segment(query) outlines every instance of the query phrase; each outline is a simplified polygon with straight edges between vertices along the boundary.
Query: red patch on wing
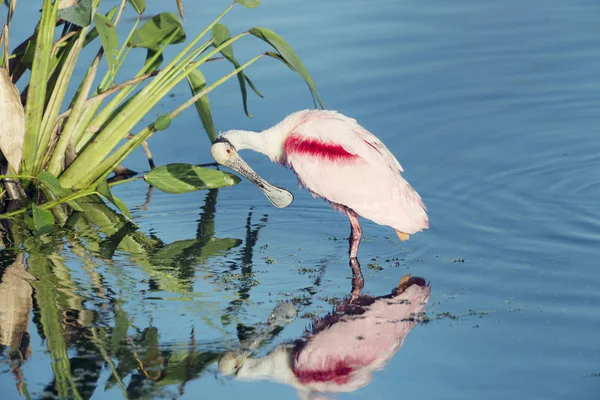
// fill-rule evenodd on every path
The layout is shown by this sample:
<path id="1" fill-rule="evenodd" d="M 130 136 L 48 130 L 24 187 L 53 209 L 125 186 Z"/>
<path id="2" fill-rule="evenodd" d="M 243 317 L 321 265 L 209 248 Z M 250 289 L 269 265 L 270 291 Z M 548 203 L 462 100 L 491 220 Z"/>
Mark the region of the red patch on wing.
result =
<path id="1" fill-rule="evenodd" d="M 301 370 L 294 369 L 293 372 L 296 377 L 301 384 L 306 384 L 318 382 L 330 382 L 338 384 L 346 384 L 349 380 L 349 376 L 353 369 L 339 360 L 332 368 L 321 370 L 313 370 L 309 369 Z"/>
<path id="2" fill-rule="evenodd" d="M 332 161 L 348 161 L 360 158 L 357 156 L 348 152 L 340 145 L 332 143 L 328 143 L 312 138 L 304 137 L 298 134 L 291 134 L 286 140 L 284 144 L 284 148 L 286 155 L 295 154 L 299 154 L 322 158 Z"/>

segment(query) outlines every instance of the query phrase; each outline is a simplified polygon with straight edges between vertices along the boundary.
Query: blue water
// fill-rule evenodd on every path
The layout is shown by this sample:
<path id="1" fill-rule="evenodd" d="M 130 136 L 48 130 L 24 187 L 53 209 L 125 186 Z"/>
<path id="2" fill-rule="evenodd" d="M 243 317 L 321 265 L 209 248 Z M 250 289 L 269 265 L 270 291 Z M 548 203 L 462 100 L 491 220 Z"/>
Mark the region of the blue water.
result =
<path id="1" fill-rule="evenodd" d="M 309 70 L 327 107 L 353 117 L 382 140 L 406 169 L 405 177 L 419 192 L 429 208 L 431 228 L 400 244 L 392 230 L 366 221 L 359 257 L 365 277 L 365 294 L 387 295 L 405 273 L 425 278 L 432 286 L 427 312 L 432 321 L 415 327 L 386 367 L 373 375 L 373 382 L 352 393 L 334 394 L 331 398 L 380 399 L 412 398 L 459 399 L 597 399 L 600 392 L 600 263 L 597 256 L 600 245 L 600 139 L 600 74 L 600 5 L 593 1 L 524 0 L 330 1 L 268 2 L 253 10 L 236 7 L 224 21 L 234 33 L 259 25 L 273 29 L 289 42 Z M 76 297 L 90 316 L 79 320 L 82 327 L 113 326 L 115 317 L 109 312 L 118 301 L 130 322 L 129 335 L 152 326 L 159 331 L 159 350 L 176 354 L 189 351 L 220 353 L 238 348 L 239 327 L 263 324 L 278 302 L 293 301 L 299 316 L 270 338 L 255 353 L 263 356 L 280 344 L 298 339 L 314 317 L 325 315 L 332 309 L 331 300 L 349 295 L 351 283 L 347 257 L 348 220 L 298 188 L 293 174 L 258 154 L 243 153 L 245 160 L 267 180 L 292 191 L 296 201 L 287 209 L 277 210 L 248 182 L 214 192 L 169 195 L 154 190 L 147 205 L 147 185 L 140 181 L 114 188 L 131 209 L 141 232 L 167 243 L 197 238 L 199 231 L 214 229 L 214 238 L 230 238 L 236 247 L 205 259 L 201 256 L 191 259 L 186 277 L 179 276 L 166 264 L 150 273 L 142 256 L 122 246 L 112 257 L 83 257 L 66 244 L 61 252 Z M 313 106 L 306 85 L 282 64 L 263 59 L 247 71 L 266 99 L 249 96 L 250 120 L 243 113 L 237 82 L 232 79 L 209 96 L 217 129 L 264 130 L 292 112 Z M 295 388 L 267 380 L 245 381 L 222 377 L 214 361 L 183 384 L 164 379 L 153 382 L 138 369 L 122 379 L 130 397 L 285 399 L 299 398 Z M 174 162 L 210 163 L 209 143 L 192 108 L 148 142 L 158 165 Z M 47 345 L 37 326 L 35 307 L 29 314 L 30 355 L 20 369 L 32 399 L 46 396 L 54 375 Z M 191 38 L 228 4 L 224 1 L 185 2 L 185 29 Z M 85 397 L 108 399 L 124 397 L 118 384 L 106 385 L 112 374 L 110 365 L 89 349 L 99 374 Z M 0 385 L 6 399 L 20 398 L 8 362 L 0 364 Z M 247 37 L 235 48 L 238 58 L 245 61 L 267 47 Z M 153 111 L 153 117 L 175 107 L 190 95 L 183 85 Z M 148 169 L 144 154 L 138 150 L 125 165 L 140 172 Z M 230 68 L 214 62 L 204 72 L 212 80 Z M 70 359 L 87 357 L 71 336 L 68 351 Z M 162 6 L 150 3 L 149 12 L 162 11 Z M 199 222 L 211 217 L 215 207 L 214 225 Z"/>

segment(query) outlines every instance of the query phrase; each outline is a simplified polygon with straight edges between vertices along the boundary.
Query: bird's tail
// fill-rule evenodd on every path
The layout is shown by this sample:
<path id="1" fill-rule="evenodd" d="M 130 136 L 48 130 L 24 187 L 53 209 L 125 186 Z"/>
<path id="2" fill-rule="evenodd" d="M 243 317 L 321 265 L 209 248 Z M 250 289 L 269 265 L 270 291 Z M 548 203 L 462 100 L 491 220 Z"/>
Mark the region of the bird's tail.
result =
<path id="1" fill-rule="evenodd" d="M 396 232 L 398 236 L 401 241 L 405 241 L 409 240 L 410 235 L 406 233 L 396 230 Z"/>

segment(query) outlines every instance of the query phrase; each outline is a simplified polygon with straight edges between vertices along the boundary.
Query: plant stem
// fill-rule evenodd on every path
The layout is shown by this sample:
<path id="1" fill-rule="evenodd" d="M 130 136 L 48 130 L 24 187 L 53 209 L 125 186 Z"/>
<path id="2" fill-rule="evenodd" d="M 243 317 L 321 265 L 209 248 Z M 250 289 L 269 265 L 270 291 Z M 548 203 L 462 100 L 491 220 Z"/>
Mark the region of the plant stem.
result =
<path id="1" fill-rule="evenodd" d="M 133 85 L 140 82 L 155 76 L 161 71 L 159 70 L 137 77 L 121 83 L 113 87 L 87 99 L 84 104 L 84 107 L 87 107 L 96 103 L 128 86 Z M 60 120 L 70 116 L 73 110 L 74 109 L 70 108 L 58 116 L 59 121 Z"/>
<path id="2" fill-rule="evenodd" d="M 156 75 L 159 71 L 154 72 L 129 80 L 88 99 L 82 103 L 83 98 L 79 99 L 74 106 L 61 114 L 57 117 L 54 129 L 57 130 L 59 125 L 66 118 L 70 116 L 73 110 L 82 110 L 100 101 L 123 88 L 140 82 Z M 62 133 L 48 165 L 48 171 L 57 177 L 60 174 L 66 150 L 72 136 L 73 130 L 69 124 L 70 119 Z M 89 80 L 84 88 L 86 93 L 89 92 L 89 87 L 93 81 Z"/>
<path id="3" fill-rule="evenodd" d="M 74 134 L 76 151 L 80 151 L 94 135 L 87 133 L 86 128 L 90 125 L 99 127 L 105 125 L 107 120 L 114 116 L 116 109 L 125 105 L 124 101 L 130 93 L 136 89 L 140 82 L 122 89 L 114 96 L 110 102 L 106 105 L 96 114 L 100 106 L 100 104 L 87 108 L 85 112 L 86 117 L 78 127 L 75 136 Z M 146 60 L 145 64 L 134 78 L 137 78 L 147 73 L 156 60 L 161 56 L 167 45 L 165 44 L 156 52 L 150 60 Z M 105 82 L 108 75 L 106 75 L 98 90 L 105 90 L 109 87 Z M 165 43 L 169 43 L 176 35 L 178 31 L 174 31 L 167 39 Z"/>
<path id="4" fill-rule="evenodd" d="M 144 178 L 141 176 L 137 176 L 117 181 L 109 183 L 109 187 L 126 183 L 132 182 Z"/>
<path id="5" fill-rule="evenodd" d="M 0 179 L 34 179 L 34 176 L 21 174 L 16 174 L 18 175 L 0 175 Z"/>
<path id="6" fill-rule="evenodd" d="M 42 161 L 38 163 L 36 170 L 34 170 L 36 173 L 43 168 L 45 160 L 47 162 L 53 153 L 52 150 L 54 146 L 49 146 L 53 139 L 53 134 L 58 116 L 66 91 L 84 42 L 89 26 L 81 29 L 78 33 L 78 37 L 70 46 L 65 62 L 60 71 L 56 84 L 49 101 L 42 122 L 42 132 L 39 145 L 40 147 L 37 152 L 37 159 Z M 52 172 L 56 175 L 56 171 Z"/>
<path id="7" fill-rule="evenodd" d="M 91 186 L 100 182 L 105 179 L 109 175 L 116 165 L 119 165 L 133 150 L 157 131 L 152 123 L 134 136 L 134 138 L 116 150 L 109 156 L 96 168 L 88 172 L 88 176 L 99 176 Z M 173 119 L 186 109 L 192 105 L 198 100 L 235 75 L 267 54 L 260 54 L 224 76 L 194 96 L 167 115 L 169 119 Z"/>
<path id="8" fill-rule="evenodd" d="M 36 162 L 36 151 L 39 147 L 41 134 L 42 120 L 44 114 L 46 95 L 46 88 L 49 77 L 51 58 L 51 52 L 53 41 L 59 1 L 53 3 L 47 0 L 43 2 L 41 18 L 35 42 L 35 50 L 26 105 L 25 107 L 26 129 L 22 159 L 22 170 L 25 172 L 31 172 L 35 170 Z"/>
<path id="9" fill-rule="evenodd" d="M 64 172 L 58 179 L 64 187 L 81 187 L 97 180 L 100 175 L 90 174 L 90 169 L 101 174 L 105 171 L 99 168 L 117 145 L 136 124 L 145 115 L 178 83 L 189 75 L 199 66 L 224 48 L 245 36 L 250 32 L 243 32 L 218 46 L 197 61 L 191 62 L 182 62 L 183 65 L 179 65 L 164 68 L 152 81 L 127 102 L 121 110 L 105 125 L 100 133 L 93 142 L 88 145 L 74 162 Z"/>
<path id="10" fill-rule="evenodd" d="M 45 209 L 49 209 L 54 207 L 60 204 L 75 200 L 79 198 L 84 197 L 98 193 L 93 190 L 91 186 L 80 190 L 58 199 L 48 202 L 39 205 L 39 208 Z M 28 211 L 27 207 L 18 210 L 4 214 L 0 214 L 0 219 L 8 219 L 13 217 L 24 213 Z"/>

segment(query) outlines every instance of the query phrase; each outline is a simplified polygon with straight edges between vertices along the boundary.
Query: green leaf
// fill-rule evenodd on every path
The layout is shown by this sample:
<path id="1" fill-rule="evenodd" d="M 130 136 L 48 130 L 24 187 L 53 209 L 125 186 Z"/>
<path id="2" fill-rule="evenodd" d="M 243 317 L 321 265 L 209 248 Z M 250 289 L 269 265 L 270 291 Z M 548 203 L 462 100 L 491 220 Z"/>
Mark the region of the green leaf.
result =
<path id="1" fill-rule="evenodd" d="M 85 47 L 91 42 L 98 36 L 98 31 L 96 27 L 94 26 L 88 33 L 84 42 L 83 47 Z M 118 6 L 114 6 L 107 14 L 105 14 L 108 19 L 112 21 L 112 20 L 116 13 Z"/>
<path id="2" fill-rule="evenodd" d="M 314 99 L 316 99 L 321 107 L 324 108 L 323 102 L 321 100 L 314 82 L 305 67 L 301 61 L 292 49 L 281 37 L 271 30 L 266 28 L 256 27 L 249 30 L 249 32 L 253 35 L 269 44 L 280 54 L 277 54 L 281 57 L 280 61 L 284 61 L 286 65 L 303 78 L 309 87 Z"/>
<path id="3" fill-rule="evenodd" d="M 42 171 L 38 174 L 37 179 L 57 197 L 63 197 L 68 196 L 69 192 L 61 186 L 57 178 L 52 174 L 45 171 Z"/>
<path id="4" fill-rule="evenodd" d="M 35 40 L 28 40 L 26 45 L 25 50 L 21 58 L 20 59 L 21 64 L 23 64 L 26 68 L 31 69 L 32 67 L 33 62 L 35 54 L 36 43 Z"/>
<path id="5" fill-rule="evenodd" d="M 242 69 L 237 75 L 242 95 L 244 111 L 249 118 L 253 116 L 248 112 L 247 103 L 247 97 L 246 80 L 248 83 L 258 96 L 262 97 L 262 96 L 251 82 L 245 75 L 244 71 Z M 213 45 L 216 47 L 231 39 L 230 33 L 227 27 L 222 24 L 215 24 L 212 29 Z M 235 68 L 239 68 L 240 64 L 235 58 L 232 45 L 229 45 L 220 50 L 221 54 L 229 61 L 233 64 Z"/>
<path id="6" fill-rule="evenodd" d="M 160 190 L 168 193 L 179 194 L 199 190 L 217 188 L 234 185 L 240 182 L 240 178 L 234 175 L 216 170 L 189 164 L 179 164 L 170 164 L 154 168 L 143 177 L 145 181 Z"/>
<path id="7" fill-rule="evenodd" d="M 42 171 L 38 174 L 37 178 L 41 184 L 45 186 L 56 198 L 62 198 L 72 193 L 61 186 L 58 180 L 55 176 L 50 173 L 45 171 Z M 77 211 L 81 212 L 84 210 L 74 201 L 68 201 L 67 204 L 72 208 Z"/>
<path id="8" fill-rule="evenodd" d="M 153 72 L 159 69 L 159 68 L 163 61 L 163 57 L 162 53 L 157 56 L 156 59 L 152 61 L 152 60 L 155 56 L 157 52 L 157 51 L 148 48 L 147 52 L 145 65 L 145 69 L 147 73 Z M 150 61 L 152 63 L 149 65 Z"/>
<path id="9" fill-rule="evenodd" d="M 212 144 L 216 139 L 216 131 L 212 117 L 208 96 L 206 94 L 194 103 L 199 116 L 210 140 Z M 196 68 L 187 78 L 193 96 L 199 93 L 206 88 L 206 80 L 203 74 Z"/>
<path id="10" fill-rule="evenodd" d="M 115 196 L 111 192 L 107 182 L 103 180 L 96 189 L 97 193 L 111 203 L 116 206 L 119 211 L 131 221 L 133 217 L 123 202 Z"/>
<path id="11" fill-rule="evenodd" d="M 134 8 L 138 14 L 142 14 L 145 11 L 146 7 L 145 0 L 128 0 L 129 2 Z"/>
<path id="12" fill-rule="evenodd" d="M 179 19 L 174 13 L 164 12 L 153 17 L 149 20 L 137 30 L 133 34 L 127 46 L 144 48 L 157 50 L 163 45 L 180 43 L 186 40 L 186 36 Z"/>
<path id="13" fill-rule="evenodd" d="M 255 8 L 259 6 L 260 4 L 260 0 L 236 0 L 237 3 L 240 4 L 245 7 L 250 8 Z"/>
<path id="14" fill-rule="evenodd" d="M 54 223 L 54 216 L 49 210 L 43 209 L 32 203 L 32 212 L 33 222 L 34 228 L 37 234 L 40 234 L 49 232 L 52 230 Z"/>
<path id="15" fill-rule="evenodd" d="M 51 94 L 47 89 L 52 69 L 52 49 L 54 42 L 54 35 L 56 28 L 56 14 L 57 8 L 49 1 L 44 1 L 42 8 L 42 16 L 38 24 L 35 42 L 35 49 L 32 68 L 30 76 L 25 108 L 26 118 L 26 130 L 23 149 L 22 164 L 22 173 L 34 175 L 41 170 L 41 164 L 44 158 L 37 158 L 38 146 L 42 142 L 43 126 L 43 117 L 46 113 L 46 107 L 47 95 Z M 44 151 L 47 146 L 43 146 Z"/>
<path id="16" fill-rule="evenodd" d="M 168 115 L 169 114 L 165 114 L 158 116 L 154 123 L 154 127 L 157 131 L 161 131 L 166 129 L 170 126 L 171 122 L 171 120 Z"/>
<path id="17" fill-rule="evenodd" d="M 94 16 L 94 23 L 98 31 L 105 54 L 109 69 L 113 72 L 117 66 L 118 46 L 118 38 L 116 30 L 111 20 L 104 15 L 96 13 Z"/>
<path id="18" fill-rule="evenodd" d="M 79 2 L 69 7 L 62 8 L 58 9 L 57 16 L 63 20 L 71 23 L 78 26 L 83 27 L 90 25 L 92 17 L 92 13 L 93 9 L 92 4 L 93 0 L 80 0 Z"/>

